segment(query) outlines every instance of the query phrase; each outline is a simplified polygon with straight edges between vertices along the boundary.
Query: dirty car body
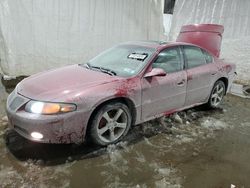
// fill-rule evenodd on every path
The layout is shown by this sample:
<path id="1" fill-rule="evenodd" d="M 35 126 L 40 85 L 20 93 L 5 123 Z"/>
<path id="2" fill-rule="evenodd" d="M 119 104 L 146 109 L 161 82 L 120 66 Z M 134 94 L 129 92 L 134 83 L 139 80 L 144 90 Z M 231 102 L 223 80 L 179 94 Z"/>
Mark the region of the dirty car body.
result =
<path id="1" fill-rule="evenodd" d="M 127 132 L 125 125 L 134 124 L 139 124 L 152 119 L 198 105 L 213 102 L 215 108 L 219 104 L 224 94 L 229 91 L 232 82 L 235 74 L 235 65 L 226 63 L 217 57 L 219 52 L 214 53 L 210 49 L 185 42 L 174 42 L 170 43 L 150 41 L 141 42 L 128 42 L 117 46 L 106 51 L 85 64 L 72 65 L 36 74 L 21 81 L 9 96 L 7 102 L 7 111 L 10 127 L 27 139 L 38 142 L 49 143 L 82 143 L 89 134 L 93 137 L 100 135 L 96 143 L 105 145 L 119 141 Z M 215 87 L 216 82 L 224 86 L 222 95 L 215 92 L 221 89 Z M 91 128 L 97 122 L 96 132 Z M 115 108 L 111 107 L 119 103 Z"/>

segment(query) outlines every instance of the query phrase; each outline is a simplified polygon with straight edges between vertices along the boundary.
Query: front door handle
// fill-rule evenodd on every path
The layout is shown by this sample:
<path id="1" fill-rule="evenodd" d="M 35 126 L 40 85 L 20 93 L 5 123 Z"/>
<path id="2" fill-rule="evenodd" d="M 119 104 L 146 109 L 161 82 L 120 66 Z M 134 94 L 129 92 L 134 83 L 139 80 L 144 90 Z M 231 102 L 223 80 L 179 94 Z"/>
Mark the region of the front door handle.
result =
<path id="1" fill-rule="evenodd" d="M 185 84 L 185 80 L 181 80 L 183 81 L 177 83 L 178 86 L 183 86 Z"/>

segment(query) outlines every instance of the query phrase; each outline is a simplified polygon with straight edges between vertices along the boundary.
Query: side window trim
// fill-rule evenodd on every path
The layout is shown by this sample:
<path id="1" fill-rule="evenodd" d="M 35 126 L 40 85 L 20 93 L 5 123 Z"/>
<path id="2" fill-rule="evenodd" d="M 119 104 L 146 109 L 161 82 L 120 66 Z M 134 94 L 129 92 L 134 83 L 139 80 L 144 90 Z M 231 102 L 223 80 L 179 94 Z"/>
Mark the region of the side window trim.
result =
<path id="1" fill-rule="evenodd" d="M 180 54 L 182 59 L 183 69 L 184 70 L 188 69 L 187 68 L 187 62 L 186 57 L 184 53 L 184 48 L 182 44 L 180 47 L 179 45 Z"/>
<path id="2" fill-rule="evenodd" d="M 183 53 L 181 49 L 181 46 L 177 46 L 176 48 L 178 48 L 178 54 L 180 58 L 181 62 L 181 70 L 180 71 L 186 70 L 185 69 L 185 65 L 184 60 Z"/>

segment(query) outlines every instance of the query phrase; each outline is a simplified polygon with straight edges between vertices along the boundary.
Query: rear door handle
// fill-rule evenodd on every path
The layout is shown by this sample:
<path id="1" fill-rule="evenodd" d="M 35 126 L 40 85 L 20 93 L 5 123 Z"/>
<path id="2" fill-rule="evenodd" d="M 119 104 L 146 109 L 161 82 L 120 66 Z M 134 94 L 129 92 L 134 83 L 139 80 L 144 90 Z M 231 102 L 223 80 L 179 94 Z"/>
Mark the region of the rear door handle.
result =
<path id="1" fill-rule="evenodd" d="M 214 72 L 210 74 L 213 76 L 216 75 L 216 72 Z"/>

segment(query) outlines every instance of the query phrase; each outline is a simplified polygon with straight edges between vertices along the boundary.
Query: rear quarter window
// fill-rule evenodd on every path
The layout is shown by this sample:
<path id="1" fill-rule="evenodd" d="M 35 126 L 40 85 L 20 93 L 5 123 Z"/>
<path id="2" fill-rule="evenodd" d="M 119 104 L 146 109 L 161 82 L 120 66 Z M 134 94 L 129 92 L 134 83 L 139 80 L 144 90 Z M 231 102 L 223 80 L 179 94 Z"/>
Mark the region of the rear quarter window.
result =
<path id="1" fill-rule="evenodd" d="M 212 55 L 211 55 L 207 52 L 204 50 L 202 50 L 205 57 L 207 63 L 212 63 L 213 62 L 213 58 Z"/>
<path id="2" fill-rule="evenodd" d="M 205 56 L 200 48 L 193 46 L 184 46 L 184 53 L 186 58 L 187 66 L 188 68 L 192 68 L 202 65 L 206 64 L 206 60 Z"/>

